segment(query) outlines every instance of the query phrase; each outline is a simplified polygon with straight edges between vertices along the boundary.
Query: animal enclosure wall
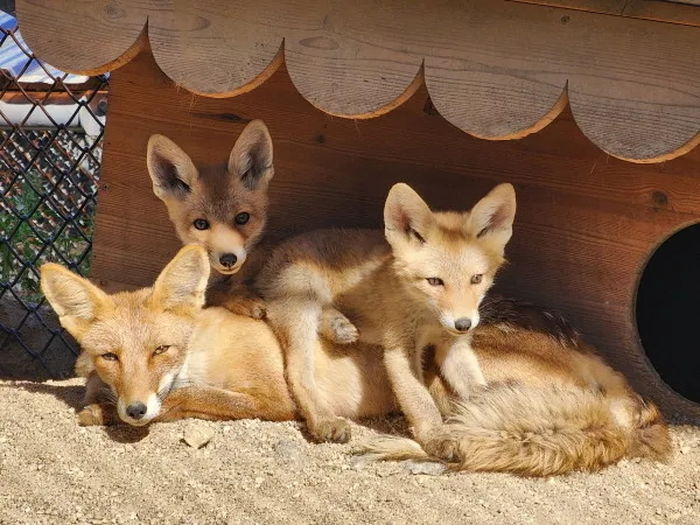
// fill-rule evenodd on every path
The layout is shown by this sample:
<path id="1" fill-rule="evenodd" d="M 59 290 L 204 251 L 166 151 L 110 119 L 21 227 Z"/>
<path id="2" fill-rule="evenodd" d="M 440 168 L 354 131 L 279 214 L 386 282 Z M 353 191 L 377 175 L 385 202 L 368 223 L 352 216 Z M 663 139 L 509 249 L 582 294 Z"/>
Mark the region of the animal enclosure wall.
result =
<path id="1" fill-rule="evenodd" d="M 677 230 L 700 221 L 700 149 L 694 147 L 699 126 L 700 39 L 695 15 L 687 14 L 681 24 L 632 19 L 548 7 L 519 5 L 530 24 L 550 19 L 563 27 L 597 17 L 596 33 L 588 35 L 591 51 L 604 63 L 607 51 L 621 34 L 648 33 L 656 46 L 646 66 L 639 54 L 615 64 L 617 70 L 631 69 L 624 78 L 592 80 L 586 78 L 586 58 L 571 51 L 572 71 L 557 71 L 558 63 L 547 53 L 558 35 L 528 45 L 511 63 L 513 79 L 519 74 L 517 63 L 541 52 L 550 71 L 529 83 L 513 84 L 500 128 L 489 120 L 498 109 L 498 98 L 458 97 L 460 91 L 442 92 L 428 61 L 424 77 L 407 67 L 388 70 L 393 98 L 371 110 L 356 94 L 352 103 L 327 91 L 314 92 L 308 81 L 301 82 L 297 40 L 285 40 L 287 55 L 271 53 L 261 68 L 242 59 L 238 69 L 226 62 L 218 68 L 255 79 L 237 89 L 225 89 L 226 76 L 182 67 L 174 73 L 176 55 L 206 58 L 163 41 L 163 28 L 152 28 L 151 49 L 144 35 L 121 59 L 110 80 L 110 118 L 106 135 L 93 258 L 93 278 L 112 289 L 148 285 L 179 246 L 163 205 L 153 194 L 145 165 L 146 141 L 152 133 L 163 133 L 179 143 L 198 163 L 224 162 L 236 137 L 250 119 L 261 118 L 269 125 L 275 147 L 275 177 L 271 185 L 271 238 L 325 226 L 380 226 L 382 205 L 388 188 L 399 180 L 413 185 L 434 208 L 466 209 L 496 183 L 506 181 L 515 184 L 519 205 L 514 236 L 507 252 L 510 262 L 496 286 L 501 292 L 561 310 L 641 392 L 660 402 L 667 411 L 700 417 L 700 405 L 674 392 L 662 379 L 641 344 L 636 319 L 637 290 L 643 270 L 658 245 Z M 347 77 L 342 60 L 337 67 L 338 90 L 349 94 L 363 86 L 343 84 Z M 674 344 L 674 368 L 692 364 Z M 613 98 L 606 81 L 630 90 L 625 97 Z M 524 20 L 513 16 L 504 20 L 504 37 Z M 640 88 L 632 86 L 640 71 L 653 80 Z M 471 134 L 501 139 L 523 137 L 519 140 L 483 140 L 462 131 L 475 122 Z M 133 41 L 139 34 L 134 23 L 119 45 Z M 680 270 L 690 283 L 699 279 L 686 265 Z M 231 96 L 222 99 L 196 95 L 191 90 Z M 362 120 L 335 117 L 328 113 L 362 115 Z M 669 58 L 682 50 L 686 55 L 679 64 Z M 547 91 L 534 97 L 528 89 Z M 325 75 L 326 88 L 334 83 Z"/>

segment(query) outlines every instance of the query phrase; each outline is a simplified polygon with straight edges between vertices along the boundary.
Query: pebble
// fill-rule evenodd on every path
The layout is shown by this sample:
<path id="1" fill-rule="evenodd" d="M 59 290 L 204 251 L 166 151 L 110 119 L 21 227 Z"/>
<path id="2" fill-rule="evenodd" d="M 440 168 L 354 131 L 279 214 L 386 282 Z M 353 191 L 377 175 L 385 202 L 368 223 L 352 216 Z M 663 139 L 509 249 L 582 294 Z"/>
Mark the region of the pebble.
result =
<path id="1" fill-rule="evenodd" d="M 191 447 L 198 449 L 210 442 L 213 437 L 214 433 L 212 429 L 199 423 L 192 424 L 189 424 L 185 429 L 183 435 L 183 441 Z"/>
<path id="2" fill-rule="evenodd" d="M 299 462 L 306 456 L 306 452 L 302 445 L 296 441 L 284 439 L 277 442 L 272 446 L 272 451 L 277 458 L 287 462 Z"/>

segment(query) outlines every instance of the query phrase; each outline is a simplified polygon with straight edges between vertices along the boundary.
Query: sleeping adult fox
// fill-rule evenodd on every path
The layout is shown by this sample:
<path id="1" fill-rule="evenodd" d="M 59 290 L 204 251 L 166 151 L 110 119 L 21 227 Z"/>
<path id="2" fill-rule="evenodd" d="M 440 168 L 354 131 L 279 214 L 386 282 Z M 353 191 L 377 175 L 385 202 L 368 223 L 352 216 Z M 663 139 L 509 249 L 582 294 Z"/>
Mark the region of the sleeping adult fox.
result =
<path id="1" fill-rule="evenodd" d="M 160 274 L 152 288 L 108 295 L 85 279 L 54 263 L 41 268 L 41 288 L 60 318 L 61 323 L 83 347 L 75 368 L 87 378 L 86 405 L 78 415 L 81 425 L 107 424 L 119 418 L 132 425 L 191 417 L 217 420 L 247 418 L 290 420 L 300 417 L 285 381 L 283 353 L 270 328 L 262 321 L 235 315 L 220 307 L 203 309 L 205 288 L 211 270 L 205 248 L 192 245 L 184 247 Z M 604 364 L 588 347 L 576 340 L 559 339 L 541 331 L 519 327 L 504 317 L 491 322 L 487 318 L 474 334 L 474 346 L 489 386 L 455 411 L 451 393 L 430 365 L 426 379 L 440 409 L 451 418 L 444 428 L 460 444 L 462 460 L 453 467 L 477 471 L 504 471 L 527 475 L 559 474 L 577 469 L 596 470 L 629 455 L 662 459 L 670 452 L 669 432 L 655 407 L 642 401 L 629 387 L 623 377 Z M 336 346 L 321 340 L 316 347 L 315 372 L 319 393 L 338 415 L 354 419 L 390 413 L 397 409 L 378 347 L 356 344 Z M 426 456 L 412 440 L 385 440 L 378 442 L 373 451 L 386 458 Z"/>

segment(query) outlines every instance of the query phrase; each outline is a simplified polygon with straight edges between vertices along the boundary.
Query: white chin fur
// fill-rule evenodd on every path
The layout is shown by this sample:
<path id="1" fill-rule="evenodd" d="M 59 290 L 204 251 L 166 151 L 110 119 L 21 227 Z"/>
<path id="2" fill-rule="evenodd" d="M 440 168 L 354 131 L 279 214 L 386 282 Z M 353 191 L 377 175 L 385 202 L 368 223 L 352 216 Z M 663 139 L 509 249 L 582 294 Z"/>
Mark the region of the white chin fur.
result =
<path id="1" fill-rule="evenodd" d="M 120 398 L 117 404 L 117 408 L 120 419 L 126 423 L 133 426 L 143 426 L 151 422 L 155 417 L 159 415 L 161 407 L 161 401 L 155 393 L 151 393 L 146 403 L 147 410 L 145 415 L 140 419 L 132 419 L 126 412 L 126 406 Z"/>
<path id="2" fill-rule="evenodd" d="M 214 269 L 219 273 L 223 275 L 231 275 L 236 273 L 240 270 L 240 266 L 239 266 L 232 269 L 224 269 L 216 267 Z"/>

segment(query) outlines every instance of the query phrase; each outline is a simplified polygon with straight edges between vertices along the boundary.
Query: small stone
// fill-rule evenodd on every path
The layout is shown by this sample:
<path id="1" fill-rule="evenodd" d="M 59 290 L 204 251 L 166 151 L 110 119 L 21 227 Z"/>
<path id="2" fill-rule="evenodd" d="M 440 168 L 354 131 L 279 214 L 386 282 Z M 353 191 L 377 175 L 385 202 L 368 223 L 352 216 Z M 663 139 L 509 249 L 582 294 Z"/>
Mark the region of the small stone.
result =
<path id="1" fill-rule="evenodd" d="M 210 442 L 213 437 L 214 432 L 209 427 L 196 423 L 188 426 L 185 430 L 183 436 L 183 441 L 191 447 L 198 449 Z"/>
<path id="2" fill-rule="evenodd" d="M 686 446 L 681 446 L 679 450 L 681 454 L 686 454 L 690 452 L 691 448 L 692 447 Z"/>
<path id="3" fill-rule="evenodd" d="M 434 462 L 405 461 L 404 466 L 412 475 L 430 475 L 435 476 L 443 474 L 446 470 L 446 466 L 442 464 Z"/>
<path id="4" fill-rule="evenodd" d="M 303 459 L 305 455 L 305 451 L 302 445 L 295 441 L 289 440 L 281 440 L 273 445 L 272 450 L 277 458 L 286 462 L 297 462 Z"/>

